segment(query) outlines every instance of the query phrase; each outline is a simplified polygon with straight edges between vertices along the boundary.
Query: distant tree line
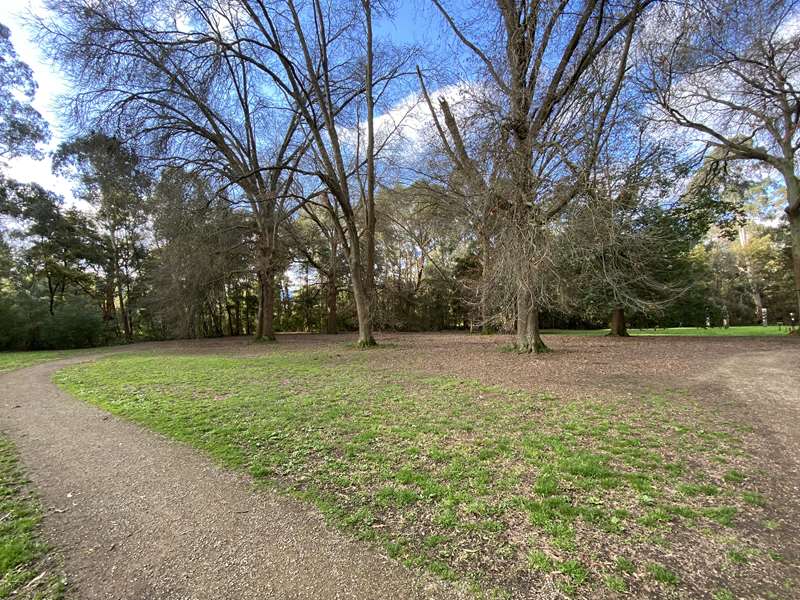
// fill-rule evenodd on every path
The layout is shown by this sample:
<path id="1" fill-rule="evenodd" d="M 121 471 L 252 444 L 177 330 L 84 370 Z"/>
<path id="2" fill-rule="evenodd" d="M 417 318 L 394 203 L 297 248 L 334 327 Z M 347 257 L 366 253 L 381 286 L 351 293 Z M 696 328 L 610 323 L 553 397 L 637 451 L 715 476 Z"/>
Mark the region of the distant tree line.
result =
<path id="1" fill-rule="evenodd" d="M 760 1 L 677 4 L 646 0 L 618 3 L 501 2 L 465 7 L 434 0 L 429 5 L 457 48 L 452 60 L 440 60 L 420 48 L 400 46 L 384 34 L 392 6 L 368 0 L 320 3 L 182 0 L 109 2 L 60 0 L 37 22 L 38 38 L 72 83 L 63 116 L 72 124 L 71 136 L 52 152 L 53 170 L 72 181 L 75 204 L 35 184 L 2 179 L 0 262 L 0 349 L 75 347 L 138 340 L 246 335 L 269 340 L 279 331 L 358 332 L 360 346 L 374 344 L 373 330 L 425 331 L 451 329 L 514 332 L 519 352 L 545 351 L 541 328 L 610 326 L 612 335 L 626 335 L 626 327 L 754 323 L 765 306 L 776 319 L 800 312 L 800 222 L 795 160 L 800 101 L 795 92 L 800 35 L 787 25 L 796 14 L 794 3 Z M 2 28 L 0 151 L 3 159 L 39 154 L 49 135 L 47 124 L 29 104 L 36 87 L 29 68 L 16 58 L 7 28 Z"/>

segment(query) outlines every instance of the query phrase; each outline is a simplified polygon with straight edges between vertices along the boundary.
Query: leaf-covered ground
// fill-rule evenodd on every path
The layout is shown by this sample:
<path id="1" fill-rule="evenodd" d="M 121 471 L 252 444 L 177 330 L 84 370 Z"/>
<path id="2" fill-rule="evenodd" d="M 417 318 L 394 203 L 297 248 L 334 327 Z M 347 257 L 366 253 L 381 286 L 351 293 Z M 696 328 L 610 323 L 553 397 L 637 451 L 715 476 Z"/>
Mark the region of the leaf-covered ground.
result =
<path id="1" fill-rule="evenodd" d="M 468 581 L 479 595 L 525 597 L 551 588 L 578 597 L 614 596 L 628 591 L 642 597 L 665 596 L 733 598 L 758 589 L 761 597 L 790 597 L 796 592 L 792 569 L 767 533 L 781 525 L 772 518 L 773 500 L 763 488 L 764 473 L 748 451 L 749 427 L 714 415 L 681 390 L 571 400 L 481 384 L 476 381 L 376 366 L 375 354 L 335 348 L 331 350 L 276 351 L 261 357 L 182 356 L 120 356 L 69 368 L 56 375 L 58 383 L 78 397 L 202 449 L 229 467 L 247 470 L 258 481 L 312 500 L 337 524 L 384 547 L 389 555 L 447 578 Z"/>
<path id="2" fill-rule="evenodd" d="M 23 600 L 56 600 L 61 599 L 65 583 L 57 562 L 52 556 L 48 556 L 48 548 L 37 536 L 37 527 L 41 519 L 41 508 L 36 498 L 32 495 L 19 465 L 14 447 L 8 439 L 0 434 L 0 598 L 13 598 Z"/>

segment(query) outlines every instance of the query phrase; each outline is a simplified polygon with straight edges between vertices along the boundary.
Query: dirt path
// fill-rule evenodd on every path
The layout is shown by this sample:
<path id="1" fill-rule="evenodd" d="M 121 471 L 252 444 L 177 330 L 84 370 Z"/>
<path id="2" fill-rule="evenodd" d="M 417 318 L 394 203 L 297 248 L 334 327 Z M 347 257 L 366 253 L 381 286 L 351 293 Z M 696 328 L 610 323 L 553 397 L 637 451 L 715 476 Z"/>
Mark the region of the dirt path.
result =
<path id="1" fill-rule="evenodd" d="M 25 467 L 45 506 L 44 535 L 64 554 L 71 598 L 91 599 L 182 600 L 198 599 L 405 598 L 453 597 L 455 593 L 421 579 L 371 548 L 327 527 L 313 508 L 270 492 L 256 492 L 245 477 L 226 472 L 189 448 L 118 419 L 68 396 L 51 383 L 51 374 L 65 365 L 87 359 L 74 359 L 30 367 L 0 376 L 0 423 L 16 443 Z"/>
<path id="2" fill-rule="evenodd" d="M 738 399 L 739 403 L 749 414 L 742 415 L 750 421 L 757 421 L 773 438 L 773 443 L 783 448 L 782 454 L 790 463 L 794 463 L 794 475 L 800 474 L 800 347 L 789 350 L 779 350 L 748 353 L 723 359 L 705 378 L 714 385 L 726 390 L 728 394 Z"/>

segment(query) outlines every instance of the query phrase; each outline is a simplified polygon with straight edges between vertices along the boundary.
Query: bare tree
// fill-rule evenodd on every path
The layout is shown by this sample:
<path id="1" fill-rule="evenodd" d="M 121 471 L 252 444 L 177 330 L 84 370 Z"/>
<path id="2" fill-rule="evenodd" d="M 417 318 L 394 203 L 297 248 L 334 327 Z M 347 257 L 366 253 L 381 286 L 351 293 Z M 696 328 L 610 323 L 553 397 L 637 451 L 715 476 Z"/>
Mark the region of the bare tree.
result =
<path id="1" fill-rule="evenodd" d="M 502 278 L 515 301 L 517 348 L 525 353 L 547 350 L 539 334 L 538 314 L 544 288 L 542 270 L 548 268 L 548 224 L 556 220 L 586 185 L 588 174 L 606 137 L 605 120 L 624 81 L 635 24 L 651 1 L 641 0 L 613 5 L 592 0 L 570 3 L 563 1 L 539 2 L 500 0 L 493 9 L 481 6 L 484 14 L 478 22 L 490 25 L 476 31 L 458 21 L 441 0 L 432 0 L 453 33 L 482 68 L 487 97 L 494 98 L 494 119 L 503 134 L 510 192 L 503 206 L 503 223 L 498 240 L 498 262 L 492 267 L 495 277 Z M 585 115 L 598 113 L 590 132 L 582 128 Z"/>
<path id="2" fill-rule="evenodd" d="M 797 309 L 800 314 L 800 177 L 798 173 L 797 154 L 800 147 L 800 33 L 797 29 L 798 3 L 764 0 L 753 2 L 726 0 L 718 3 L 703 2 L 687 5 L 667 5 L 661 8 L 653 25 L 654 31 L 646 37 L 642 46 L 647 60 L 641 81 L 657 110 L 654 117 L 697 133 L 701 140 L 727 160 L 750 160 L 774 168 L 784 180 L 786 192 L 785 211 L 790 224 Z M 672 32 L 672 36 L 665 41 L 665 32 Z"/>
<path id="3" fill-rule="evenodd" d="M 311 143 L 311 165 L 297 171 L 317 178 L 320 187 L 307 196 L 323 199 L 317 203 L 329 210 L 342 247 L 348 259 L 359 324 L 359 346 L 374 345 L 372 310 L 374 295 L 376 157 L 388 138 L 378 143 L 376 125 L 376 102 L 388 94 L 391 82 L 401 75 L 401 70 L 408 57 L 383 47 L 379 56 L 373 32 L 375 3 L 369 1 L 324 3 L 319 0 L 303 3 L 287 0 L 269 3 L 257 0 L 238 0 L 238 6 L 250 22 L 244 33 L 227 47 L 267 76 L 298 114 Z"/>
<path id="4" fill-rule="evenodd" d="M 275 339 L 273 321 L 276 266 L 275 256 L 279 224 L 285 216 L 285 200 L 291 199 L 296 166 L 306 148 L 301 135 L 298 140 L 299 118 L 284 103 L 277 107 L 263 96 L 264 76 L 229 47 L 226 40 L 236 33 L 239 21 L 200 2 L 176 0 L 169 5 L 174 21 L 162 19 L 163 4 L 142 0 L 125 3 L 98 3 L 87 0 L 54 1 L 50 7 L 59 20 L 40 24 L 41 32 L 52 57 L 60 63 L 71 77 L 77 91 L 70 106 L 77 121 L 85 125 L 117 132 L 143 144 L 157 162 L 192 168 L 222 180 L 224 187 L 239 187 L 252 218 L 260 293 L 259 312 L 255 338 Z"/>
<path id="5" fill-rule="evenodd" d="M 479 109 L 470 115 L 471 119 L 462 119 L 461 123 L 456 117 L 450 103 L 444 95 L 438 96 L 438 111 L 435 107 L 419 66 L 417 72 L 423 98 L 430 113 L 440 145 L 451 166 L 452 174 L 447 179 L 448 188 L 451 193 L 447 201 L 452 202 L 454 194 L 458 199 L 457 206 L 469 222 L 478 238 L 481 270 L 477 293 L 481 327 L 484 334 L 490 331 L 490 308 L 488 304 L 488 293 L 493 229 L 496 224 L 495 212 L 504 203 L 502 186 L 505 182 L 502 178 L 501 161 L 494 155 L 498 140 L 487 132 L 487 127 L 476 126 L 482 116 Z M 479 143 L 471 149 L 465 130 L 478 130 Z"/>

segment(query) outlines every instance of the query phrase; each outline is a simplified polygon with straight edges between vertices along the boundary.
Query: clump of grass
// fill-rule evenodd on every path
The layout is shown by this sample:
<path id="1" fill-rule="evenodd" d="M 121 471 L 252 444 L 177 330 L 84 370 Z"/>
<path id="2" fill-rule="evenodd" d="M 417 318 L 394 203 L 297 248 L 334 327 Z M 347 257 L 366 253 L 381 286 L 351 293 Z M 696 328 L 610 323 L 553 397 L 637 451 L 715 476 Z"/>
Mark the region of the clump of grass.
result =
<path id="1" fill-rule="evenodd" d="M 605 577 L 604 582 L 607 588 L 612 591 L 619 593 L 623 593 L 627 592 L 628 588 L 627 584 L 623 578 L 617 575 L 609 575 Z"/>
<path id="2" fill-rule="evenodd" d="M 729 527 L 733 525 L 733 519 L 737 512 L 736 508 L 731 506 L 721 506 L 719 507 L 713 507 L 702 509 L 701 513 L 708 518 L 720 524 L 721 525 Z"/>
<path id="3" fill-rule="evenodd" d="M 41 517 L 39 502 L 29 493 L 23 474 L 20 469 L 14 447 L 8 439 L 0 435 L 0 515 L 4 516 L 0 524 L 0 598 L 12 598 L 43 600 L 56 600 L 62 598 L 65 583 L 63 577 L 52 573 L 52 567 L 45 564 L 48 548 L 38 539 L 37 530 Z"/>
<path id="4" fill-rule="evenodd" d="M 726 482 L 733 483 L 740 483 L 745 481 L 746 477 L 743 473 L 735 469 L 731 469 L 724 474 L 723 478 Z"/>
<path id="5" fill-rule="evenodd" d="M 739 564 L 746 564 L 749 559 L 748 554 L 746 551 L 738 549 L 730 549 L 727 554 L 728 558 L 732 563 Z"/>
<path id="6" fill-rule="evenodd" d="M 679 577 L 674 573 L 664 566 L 658 563 L 652 563 L 648 565 L 647 570 L 648 574 L 655 580 L 661 583 L 673 586 L 677 586 L 679 582 Z"/>
<path id="7" fill-rule="evenodd" d="M 534 549 L 530 551 L 527 556 L 529 567 L 533 570 L 543 572 L 551 572 L 554 568 L 554 563 L 551 557 L 542 551 Z"/>
<path id="8" fill-rule="evenodd" d="M 747 503 L 753 506 L 762 507 L 766 506 L 766 500 L 760 493 L 752 491 L 744 491 L 742 494 L 742 499 Z"/>
<path id="9" fill-rule="evenodd" d="M 774 550 L 770 549 L 769 551 L 768 549 L 768 556 L 769 556 L 771 560 L 776 561 L 776 562 L 784 560 L 783 555 L 778 552 Z"/>
<path id="10" fill-rule="evenodd" d="M 618 557 L 616 561 L 616 569 L 621 572 L 629 574 L 635 572 L 635 564 L 627 558 L 623 557 Z"/>

